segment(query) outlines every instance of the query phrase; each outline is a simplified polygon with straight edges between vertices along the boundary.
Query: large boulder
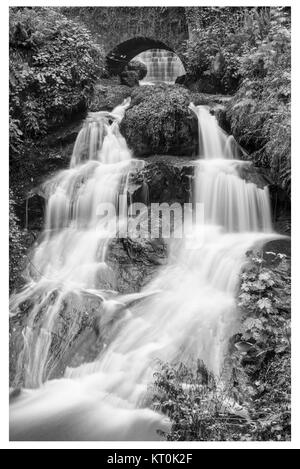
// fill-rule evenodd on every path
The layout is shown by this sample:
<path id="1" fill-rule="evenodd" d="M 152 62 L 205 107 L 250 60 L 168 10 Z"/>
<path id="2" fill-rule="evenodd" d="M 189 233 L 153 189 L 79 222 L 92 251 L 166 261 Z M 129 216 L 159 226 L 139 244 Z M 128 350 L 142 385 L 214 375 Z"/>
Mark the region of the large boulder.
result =
<path id="1" fill-rule="evenodd" d="M 124 85 L 131 87 L 139 86 L 139 74 L 137 71 L 133 70 L 129 70 L 126 68 L 125 70 L 121 72 L 120 77 L 120 82 L 123 86 Z"/>
<path id="2" fill-rule="evenodd" d="M 116 238 L 111 242 L 107 257 L 107 262 L 114 273 L 115 287 L 119 293 L 130 293 L 139 292 L 145 285 L 151 281 L 161 266 L 165 265 L 167 261 L 167 248 L 162 238 L 150 239 L 142 236 L 136 239 L 128 237 L 124 238 Z"/>
<path id="3" fill-rule="evenodd" d="M 170 86 L 161 84 L 154 86 L 144 86 L 134 90 L 132 93 L 132 100 L 130 108 L 127 111 L 121 125 L 121 131 L 126 139 L 128 145 L 133 151 L 135 157 L 143 157 L 155 154 L 168 154 L 189 156 L 197 154 L 198 140 L 198 125 L 196 117 L 189 109 L 190 97 L 189 93 L 186 89 L 179 86 Z"/>
<path id="4" fill-rule="evenodd" d="M 100 351 L 103 346 L 103 342 L 98 326 L 97 320 L 102 307 L 102 301 L 95 295 L 85 295 L 79 296 L 71 292 L 64 297 L 63 304 L 55 322 L 51 335 L 51 342 L 47 358 L 47 364 L 45 369 L 48 379 L 62 377 L 67 366 L 78 366 L 83 363 L 95 360 Z M 10 379 L 10 386 L 14 387 L 23 387 L 26 380 L 26 369 L 28 357 L 23 355 L 23 363 L 19 359 L 21 354 L 24 349 L 24 328 L 27 326 L 28 316 L 30 312 L 30 303 L 26 302 L 20 305 L 20 313 L 10 319 L 10 365 L 9 369 Z M 41 312 L 41 316 L 38 318 L 32 331 L 32 340 L 37 340 L 42 323 L 43 317 L 43 312 Z M 49 297 L 49 301 L 54 301 L 58 293 L 56 289 L 52 293 Z"/>
<path id="5" fill-rule="evenodd" d="M 122 304 L 122 299 L 117 296 L 118 292 L 124 294 L 137 292 L 152 279 L 155 274 L 167 261 L 167 247 L 161 238 L 149 240 L 142 237 L 138 239 L 124 238 L 114 238 L 110 243 L 106 261 L 112 272 L 112 282 L 104 299 L 110 301 L 111 306 L 115 305 L 115 310 L 108 310 L 112 320 L 108 319 L 105 303 L 99 296 L 87 291 L 81 295 L 71 292 L 66 294 L 56 319 L 51 335 L 51 341 L 45 371 L 49 380 L 62 377 L 67 367 L 76 367 L 95 360 L 103 348 L 104 344 L 110 342 L 110 334 L 114 332 L 113 326 L 118 324 L 118 320 L 122 318 L 126 310 L 125 306 L 135 300 Z M 9 371 L 11 387 L 16 388 L 23 387 L 25 383 L 27 361 L 29 357 L 25 356 L 22 365 L 19 358 L 24 348 L 24 337 L 23 332 L 27 323 L 32 304 L 25 302 L 20 305 L 20 313 L 10 318 L 10 366 Z M 32 340 L 37 340 L 44 315 L 42 311 L 40 316 L 38 317 L 32 332 Z M 58 292 L 55 288 L 49 298 L 49 302 L 55 301 Z"/>
<path id="6" fill-rule="evenodd" d="M 132 202 L 153 203 L 162 203 L 166 202 L 170 204 L 177 203 L 183 204 L 189 202 L 191 198 L 192 183 L 195 171 L 195 167 L 198 161 L 171 155 L 154 155 L 146 158 L 144 168 L 132 174 L 128 188 L 130 193 Z"/>
<path id="7" fill-rule="evenodd" d="M 137 60 L 133 60 L 129 62 L 127 66 L 127 70 L 131 71 L 135 71 L 138 75 L 138 79 L 141 80 L 147 75 L 147 67 L 144 63 Z"/>

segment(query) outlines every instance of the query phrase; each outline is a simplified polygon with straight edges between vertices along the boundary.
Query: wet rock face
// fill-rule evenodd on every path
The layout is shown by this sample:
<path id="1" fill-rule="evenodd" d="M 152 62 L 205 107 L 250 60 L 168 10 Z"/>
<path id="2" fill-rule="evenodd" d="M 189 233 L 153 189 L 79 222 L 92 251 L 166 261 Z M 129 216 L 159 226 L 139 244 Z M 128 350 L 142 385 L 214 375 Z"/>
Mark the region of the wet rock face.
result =
<path id="1" fill-rule="evenodd" d="M 145 167 L 131 175 L 129 187 L 130 198 L 132 202 L 141 202 L 145 204 L 166 202 L 170 204 L 175 203 L 183 204 L 191 201 L 193 184 L 197 159 L 189 159 L 182 157 L 167 155 L 152 155 L 145 159 Z M 272 220 L 274 228 L 279 234 L 290 235 L 291 229 L 291 202 L 288 194 L 277 185 L 273 184 L 272 180 L 267 171 L 253 165 L 251 161 L 245 161 L 237 167 L 240 177 L 248 183 L 253 183 L 262 189 L 266 186 L 269 188 Z"/>
<path id="2" fill-rule="evenodd" d="M 269 189 L 271 202 L 272 218 L 274 221 L 274 226 L 275 230 L 282 234 L 290 236 L 291 232 L 291 200 L 287 193 L 277 185 L 273 184 L 269 184 Z"/>
<path id="3" fill-rule="evenodd" d="M 196 160 L 169 155 L 151 155 L 145 161 L 145 167 L 137 172 L 132 174 L 129 187 L 129 191 L 133 202 L 152 203 L 162 203 L 166 202 L 170 204 L 177 202 L 181 204 L 189 202 L 191 198 L 192 184 L 195 168 L 197 164 Z"/>
<path id="4" fill-rule="evenodd" d="M 139 73 L 136 71 L 127 69 L 120 73 L 120 81 L 121 85 L 125 85 L 131 87 L 139 86 Z"/>
<path id="5" fill-rule="evenodd" d="M 56 319 L 51 335 L 51 343 L 48 354 L 44 378 L 51 379 L 59 378 L 63 376 L 67 367 L 76 367 L 95 360 L 103 348 L 110 340 L 115 330 L 125 317 L 127 309 L 126 303 L 122 304 L 116 293 L 136 293 L 153 278 L 159 268 L 167 263 L 167 246 L 161 238 L 150 240 L 141 237 L 137 239 L 121 238 L 113 239 L 110 244 L 106 261 L 113 273 L 113 280 L 104 300 L 99 297 L 88 292 L 78 294 L 70 292 L 65 297 Z M 27 358 L 22 357 L 22 352 L 24 348 L 24 332 L 32 305 L 23 303 L 20 308 L 20 312 L 10 320 L 10 386 L 16 388 L 24 386 L 25 382 Z M 32 332 L 35 341 L 38 337 L 43 317 L 37 319 Z M 53 302 L 58 292 L 53 290 Z M 110 308 L 106 309 L 106 301 L 110 301 Z M 114 303 L 115 308 L 111 308 Z"/>
<path id="6" fill-rule="evenodd" d="M 123 70 L 120 74 L 120 81 L 121 85 L 125 85 L 129 87 L 132 87 L 139 86 L 139 81 L 143 79 L 147 74 L 147 69 L 146 65 L 141 62 L 136 60 L 132 60 L 125 66 Z"/>
<path id="7" fill-rule="evenodd" d="M 58 314 L 51 336 L 51 343 L 47 360 L 47 366 L 45 370 L 45 378 L 51 379 L 55 378 L 62 377 L 67 366 L 77 366 L 85 362 L 91 361 L 95 359 L 103 346 L 103 338 L 99 330 L 99 317 L 102 307 L 102 302 L 98 298 L 85 296 L 79 297 L 75 294 L 70 294 L 65 300 L 61 309 Z M 28 358 L 22 354 L 24 347 L 24 341 L 23 332 L 27 324 L 27 320 L 29 312 L 29 305 L 23 304 L 19 314 L 10 320 L 10 386 L 15 387 L 25 386 L 26 366 Z M 40 324 L 37 322 L 32 330 L 33 340 L 36 340 L 39 334 Z"/>
<path id="8" fill-rule="evenodd" d="M 124 84 L 120 84 L 117 76 L 114 80 L 113 78 L 107 79 L 101 79 L 101 82 L 95 85 L 93 97 L 90 103 L 89 107 L 89 111 L 94 112 L 106 110 L 111 111 L 115 107 L 121 103 L 125 99 L 131 95 L 132 89 Z"/>
<path id="9" fill-rule="evenodd" d="M 67 168 L 69 165 L 74 143 L 82 125 L 82 116 L 79 116 L 76 120 L 59 130 L 51 132 L 46 138 L 31 145 L 29 144 L 24 157 L 27 161 L 27 168 L 23 174 L 19 173 L 11 174 L 10 177 L 11 186 L 15 193 L 15 209 L 21 228 L 27 227 L 30 230 L 41 230 L 43 226 L 45 202 L 40 187 L 43 183 L 58 171 Z"/>
<path id="10" fill-rule="evenodd" d="M 166 264 L 167 260 L 167 247 L 161 238 L 150 240 L 142 237 L 137 239 L 126 238 L 122 239 L 114 239 L 111 244 L 107 258 L 107 262 L 113 270 L 115 275 L 116 289 L 121 293 L 132 293 L 140 291 L 154 276 L 160 267 Z"/>
<path id="11" fill-rule="evenodd" d="M 155 154 L 168 154 L 190 156 L 197 154 L 198 140 L 198 125 L 196 117 L 188 108 L 190 101 L 190 96 L 187 90 L 178 86 L 159 85 L 155 86 L 144 86 L 134 90 L 131 95 L 132 99 L 131 106 L 127 111 L 121 125 L 121 131 L 126 139 L 129 146 L 133 151 L 135 157 L 144 157 Z"/>
<path id="12" fill-rule="evenodd" d="M 246 181 L 248 183 L 253 183 L 258 187 L 262 189 L 267 185 L 268 185 L 268 181 L 267 180 L 259 170 L 259 169 L 254 166 L 253 165 L 251 161 L 248 162 L 246 161 L 238 167 L 238 172 L 240 177 Z"/>
<path id="13" fill-rule="evenodd" d="M 183 75 L 178 77 L 175 83 L 186 86 L 190 91 L 200 93 L 208 93 L 213 94 L 220 93 L 224 93 L 225 91 L 219 79 L 214 72 L 206 71 L 200 78 L 196 78 L 188 74 Z"/>
<path id="14" fill-rule="evenodd" d="M 138 80 L 142 80 L 147 74 L 147 68 L 145 64 L 138 60 L 131 60 L 127 65 L 127 70 L 131 71 L 135 71 L 138 75 Z"/>
<path id="15" fill-rule="evenodd" d="M 278 233 L 286 235 L 290 235 L 291 229 L 291 201 L 287 193 L 274 183 L 270 177 L 267 170 L 259 167 L 255 167 L 249 160 L 249 164 L 244 164 L 240 167 L 239 172 L 240 176 L 247 181 L 255 184 L 261 188 L 268 186 L 270 197 L 270 203 L 273 226 Z"/>

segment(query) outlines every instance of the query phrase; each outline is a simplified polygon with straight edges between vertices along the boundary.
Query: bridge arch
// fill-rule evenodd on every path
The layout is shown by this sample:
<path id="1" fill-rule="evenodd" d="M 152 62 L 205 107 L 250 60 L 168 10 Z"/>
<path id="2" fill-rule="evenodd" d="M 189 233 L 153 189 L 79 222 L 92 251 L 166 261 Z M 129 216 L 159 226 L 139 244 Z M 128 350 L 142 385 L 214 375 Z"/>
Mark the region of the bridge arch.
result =
<path id="1" fill-rule="evenodd" d="M 115 47 L 107 54 L 106 58 L 108 70 L 113 74 L 117 74 L 121 73 L 126 65 L 135 57 L 139 54 L 148 50 L 153 49 L 161 49 L 173 52 L 177 55 L 175 50 L 171 47 L 161 41 L 146 37 L 134 37 L 119 44 Z"/>

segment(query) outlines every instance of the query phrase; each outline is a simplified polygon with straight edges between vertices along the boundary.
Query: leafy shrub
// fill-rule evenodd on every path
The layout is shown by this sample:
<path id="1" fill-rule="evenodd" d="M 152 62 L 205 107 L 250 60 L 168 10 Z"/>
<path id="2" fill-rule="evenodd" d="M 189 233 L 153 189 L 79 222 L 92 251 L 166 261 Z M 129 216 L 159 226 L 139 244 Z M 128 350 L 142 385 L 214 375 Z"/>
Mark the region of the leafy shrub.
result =
<path id="1" fill-rule="evenodd" d="M 14 119 L 10 117 L 9 122 L 9 144 L 11 157 L 16 157 L 20 155 L 21 151 L 21 147 L 23 142 L 22 137 L 23 137 L 23 133 L 20 128 L 20 121 L 16 119 Z"/>
<path id="2" fill-rule="evenodd" d="M 101 75 L 104 65 L 104 54 L 102 48 L 94 43 L 87 29 L 63 16 L 58 8 L 30 8 L 17 7 L 10 9 L 9 28 L 10 67 L 9 74 L 10 98 L 9 108 L 10 182 L 14 192 L 14 196 L 10 193 L 10 288 L 16 287 L 19 281 L 19 272 L 22 268 L 21 262 L 25 244 L 15 213 L 15 200 L 19 203 L 33 184 L 34 177 L 44 164 L 49 153 L 44 142 L 46 133 L 71 119 L 78 112 L 84 112 L 94 91 L 94 82 Z"/>
<path id="3" fill-rule="evenodd" d="M 104 53 L 100 46 L 94 44 L 88 30 L 76 23 L 69 20 L 54 8 L 11 8 L 10 13 L 10 26 L 9 30 L 10 50 L 10 111 L 14 124 L 27 136 L 33 137 L 42 136 L 50 128 L 57 126 L 62 123 L 74 113 L 85 108 L 93 90 L 93 84 L 103 71 L 104 63 Z"/>
<path id="4" fill-rule="evenodd" d="M 9 196 L 9 265 L 9 278 L 10 290 L 16 287 L 19 282 L 20 284 L 20 272 L 23 266 L 25 250 L 23 246 L 23 239 L 24 235 L 20 229 L 14 207 L 15 205 L 14 197 L 12 191 L 10 191 Z"/>
<path id="5" fill-rule="evenodd" d="M 260 257 L 253 253 L 249 253 L 249 262 L 241 276 L 241 284 L 238 302 L 241 314 L 241 325 L 239 333 L 232 337 L 228 355 L 225 360 L 223 373 L 220 378 L 214 377 L 201 361 L 188 366 L 183 364 L 161 364 L 161 369 L 156 373 L 152 392 L 154 409 L 165 413 L 170 419 L 172 424 L 170 432 L 163 435 L 167 440 L 228 441 L 249 441 L 290 440 L 290 266 L 285 255 L 268 253 L 269 265 Z"/>
<path id="6" fill-rule="evenodd" d="M 204 83 L 210 83 L 214 92 L 237 92 L 228 104 L 226 114 L 232 132 L 242 146 L 246 147 L 256 165 L 269 168 L 273 180 L 290 194 L 291 188 L 290 138 L 291 133 L 290 122 L 290 68 L 290 9 L 281 7 L 270 8 L 207 8 L 191 9 L 199 12 L 191 21 L 193 26 L 191 39 L 187 42 L 183 55 L 187 71 L 194 79 Z M 206 91 L 212 91 L 208 87 Z"/>
<path id="7" fill-rule="evenodd" d="M 289 189 L 290 179 L 290 169 L 285 160 L 289 160 L 289 149 L 290 53 L 290 11 L 286 8 L 205 8 L 189 8 L 188 19 L 191 29 L 191 37 L 182 52 L 187 73 L 211 92 L 211 85 L 214 92 L 233 93 L 241 85 L 229 109 L 228 115 L 235 134 L 242 139 L 242 143 L 251 141 L 250 149 L 259 150 L 259 158 L 264 165 L 263 158 L 267 160 L 275 175 L 277 174 L 284 187 Z"/>
<path id="8" fill-rule="evenodd" d="M 250 427 L 247 414 L 242 407 L 237 405 L 230 396 L 229 389 L 224 389 L 216 379 L 206 368 L 202 361 L 198 360 L 196 364 L 188 366 L 184 364 L 171 365 L 165 363 L 161 365 L 161 370 L 155 374 L 155 382 L 152 390 L 153 396 L 153 408 L 164 413 L 171 419 L 172 425 L 170 432 L 161 434 L 168 440 L 174 441 L 220 441 L 241 440 L 246 427 Z"/>
<path id="9" fill-rule="evenodd" d="M 247 148 L 256 164 L 270 169 L 272 179 L 289 193 L 291 189 L 290 130 L 290 12 L 287 8 L 279 7 L 275 8 L 242 8 L 200 9 L 199 17 L 194 25 L 192 37 L 184 52 L 187 70 L 196 79 L 209 79 L 217 91 L 234 92 L 239 84 L 237 92 L 227 106 L 227 117 L 233 133 L 241 145 Z M 218 53 L 222 58 L 222 68 L 216 73 L 214 67 Z"/>
<path id="10" fill-rule="evenodd" d="M 241 59 L 240 72 L 243 79 L 238 91 L 228 105 L 227 114 L 233 133 L 242 145 L 254 153 L 251 157 L 257 165 L 269 168 L 274 182 L 280 184 L 289 194 L 291 189 L 291 170 L 290 147 L 291 134 L 290 117 L 290 102 L 291 98 L 290 81 L 290 19 L 288 14 L 280 8 L 270 10 L 270 21 L 268 33 L 262 40 L 256 40 L 255 47 L 251 48 Z"/>
<path id="11" fill-rule="evenodd" d="M 239 401 L 251 396 L 251 411 L 255 425 L 256 436 L 258 440 L 285 440 L 290 438 L 290 363 L 291 359 L 290 338 L 291 283 L 289 262 L 284 254 L 276 254 L 271 252 L 267 254 L 271 263 L 267 266 L 261 257 L 249 253 L 249 264 L 242 276 L 242 280 L 240 292 L 238 299 L 242 317 L 242 325 L 239 333 L 234 339 L 235 345 L 231 355 L 235 384 L 235 396 Z"/>
<path id="12" fill-rule="evenodd" d="M 183 57 L 187 72 L 192 77 L 196 80 L 203 79 L 208 79 L 214 84 L 216 91 L 225 92 L 233 92 L 236 88 L 240 77 L 239 70 L 239 59 L 242 46 L 245 41 L 245 32 L 241 30 L 241 26 L 243 19 L 243 9 L 237 8 L 201 8 L 192 9 L 199 12 L 197 19 L 191 18 L 189 20 L 192 25 L 191 37 L 182 52 Z"/>

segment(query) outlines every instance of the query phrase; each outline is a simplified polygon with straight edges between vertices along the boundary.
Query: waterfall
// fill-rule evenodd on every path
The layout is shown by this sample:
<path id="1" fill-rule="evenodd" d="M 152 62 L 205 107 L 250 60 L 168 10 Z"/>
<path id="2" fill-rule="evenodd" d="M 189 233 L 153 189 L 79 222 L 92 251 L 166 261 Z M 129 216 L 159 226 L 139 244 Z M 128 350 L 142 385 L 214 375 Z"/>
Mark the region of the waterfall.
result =
<path id="1" fill-rule="evenodd" d="M 115 218 L 113 213 L 111 219 L 105 219 L 99 211 L 100 207 L 108 208 L 113 207 L 118 211 L 117 201 L 122 189 L 122 182 L 127 176 L 133 163 L 130 152 L 119 130 L 119 123 L 131 101 L 127 100 L 110 113 L 102 112 L 89 114 L 76 140 L 69 169 L 60 172 L 47 182 L 44 188 L 47 198 L 45 227 L 40 243 L 33 253 L 29 266 L 27 287 L 18 294 L 11 297 L 11 312 L 16 311 L 19 305 L 34 298 L 34 305 L 30 313 L 24 333 L 24 349 L 19 360 L 20 364 L 20 373 L 24 369 L 26 387 L 36 387 L 42 384 L 51 372 L 47 362 L 53 326 L 64 304 L 68 302 L 69 292 L 78 292 L 88 289 L 98 289 L 111 283 L 112 274 L 105 261 L 109 240 L 115 236 Z M 122 224 L 125 216 L 124 210 L 119 209 L 119 224 Z M 36 333 L 35 323 L 41 321 L 40 332 Z"/>
<path id="2" fill-rule="evenodd" d="M 148 84 L 152 84 L 162 82 L 170 84 L 174 84 L 177 77 L 185 74 L 185 70 L 181 61 L 178 56 L 174 53 L 170 51 L 158 49 L 152 49 L 141 53 L 135 57 L 135 60 L 138 60 L 145 64 L 147 68 L 147 73 L 146 77 L 142 80 L 140 82 L 141 85 Z"/>
<path id="3" fill-rule="evenodd" d="M 196 178 L 195 197 L 196 202 L 202 203 L 204 208 L 205 225 L 212 225 L 221 226 L 229 232 L 272 232 L 272 226 L 268 187 L 266 185 L 262 190 L 253 183 L 249 183 L 239 177 L 239 167 L 249 163 L 238 159 L 241 155 L 242 151 L 232 136 L 227 136 L 218 125 L 215 116 L 211 115 L 206 106 L 195 106 L 191 103 L 190 108 L 196 115 L 198 119 L 199 139 L 199 161 Z"/>
<path id="4" fill-rule="evenodd" d="M 13 309 L 23 300 L 32 298 L 34 304 L 24 332 L 25 345 L 21 359 L 27 365 L 26 388 L 10 407 L 10 425 L 11 439 L 44 440 L 158 440 L 157 428 L 168 429 L 169 423 L 163 416 L 147 408 L 147 386 L 152 380 L 158 359 L 170 362 L 182 361 L 188 363 L 196 357 L 202 359 L 210 370 L 220 376 L 229 339 L 237 330 L 239 318 L 235 298 L 237 291 L 240 271 L 244 263 L 246 250 L 275 237 L 271 225 L 268 192 L 242 180 L 237 169 L 244 163 L 234 158 L 240 149 L 221 130 L 207 108 L 190 105 L 190 109 L 198 116 L 199 130 L 199 163 L 195 176 L 193 191 L 194 203 L 204 204 L 204 217 L 191 227 L 184 239 L 171 241 L 169 262 L 143 290 L 144 299 L 129 308 L 123 302 L 124 314 L 121 321 L 114 330 L 113 337 L 94 362 L 66 369 L 63 379 L 48 380 L 46 375 L 51 329 L 58 313 L 69 293 L 90 289 L 103 296 L 103 281 L 109 278 L 105 261 L 105 251 L 112 232 L 96 217 L 96 201 L 112 201 L 120 189 L 120 182 L 128 172 L 130 155 L 125 142 L 118 131 L 119 113 L 112 116 L 97 114 L 88 119 L 78 137 L 71 162 L 71 168 L 59 174 L 48 183 L 49 198 L 44 238 L 33 256 L 33 263 L 39 270 L 38 278 L 32 277 L 27 287 L 13 299 Z M 34 335 L 34 324 L 42 314 L 40 333 Z M 109 315 L 111 311 L 108 300 L 101 314 Z M 103 242 L 99 243 L 99 233 L 103 233 Z"/>

